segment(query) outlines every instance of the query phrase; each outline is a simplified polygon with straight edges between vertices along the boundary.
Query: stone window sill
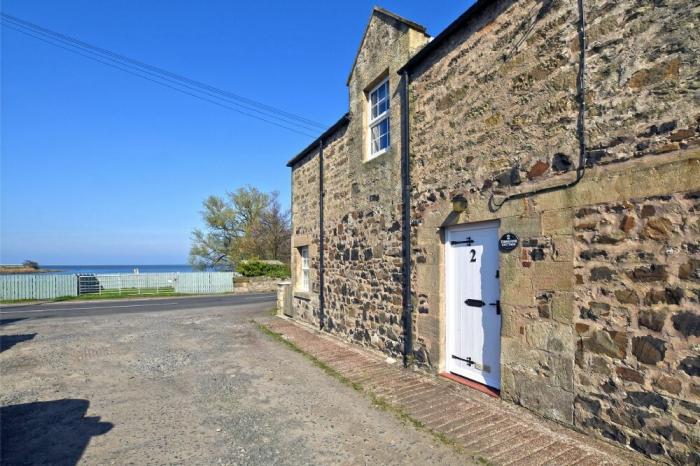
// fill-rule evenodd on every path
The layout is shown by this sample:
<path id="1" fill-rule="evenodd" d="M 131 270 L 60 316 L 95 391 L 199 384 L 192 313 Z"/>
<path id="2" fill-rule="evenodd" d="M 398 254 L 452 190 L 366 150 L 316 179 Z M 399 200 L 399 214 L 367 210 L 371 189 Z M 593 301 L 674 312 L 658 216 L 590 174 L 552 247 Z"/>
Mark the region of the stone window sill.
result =
<path id="1" fill-rule="evenodd" d="M 310 300 L 311 298 L 311 294 L 308 292 L 299 291 L 295 291 L 293 294 L 295 298 L 306 300 Z"/>

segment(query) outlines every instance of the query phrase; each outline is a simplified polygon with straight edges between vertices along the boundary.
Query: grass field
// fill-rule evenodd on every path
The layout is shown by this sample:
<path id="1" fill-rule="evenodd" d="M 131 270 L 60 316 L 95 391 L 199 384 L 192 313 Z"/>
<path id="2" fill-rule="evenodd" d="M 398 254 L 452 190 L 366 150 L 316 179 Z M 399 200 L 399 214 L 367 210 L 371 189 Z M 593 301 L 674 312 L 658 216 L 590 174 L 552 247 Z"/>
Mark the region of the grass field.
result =
<path id="1" fill-rule="evenodd" d="M 60 302 L 64 301 L 87 300 L 114 299 L 126 299 L 154 297 L 185 296 L 192 296 L 192 294 L 182 293 L 175 293 L 172 289 L 154 288 L 144 288 L 140 289 L 104 290 L 100 293 L 94 293 L 82 294 L 78 296 L 66 296 L 43 300 L 32 299 L 10 300 L 0 300 L 0 304 L 12 304 L 27 303 L 41 301 Z"/>

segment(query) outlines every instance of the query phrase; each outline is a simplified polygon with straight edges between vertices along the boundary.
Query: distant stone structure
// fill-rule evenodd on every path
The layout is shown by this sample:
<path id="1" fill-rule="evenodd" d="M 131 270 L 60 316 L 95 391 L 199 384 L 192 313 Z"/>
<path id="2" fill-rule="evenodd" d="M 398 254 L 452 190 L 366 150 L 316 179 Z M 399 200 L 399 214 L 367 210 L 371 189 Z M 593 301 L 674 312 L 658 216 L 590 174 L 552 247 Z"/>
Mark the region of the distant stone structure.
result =
<path id="1" fill-rule="evenodd" d="M 498 362 L 500 396 L 548 417 L 656 458 L 687 465 L 700 463 L 700 55 L 700 6 L 695 2 L 672 1 L 649 3 L 601 0 L 479 1 L 432 41 L 423 27 L 377 7 L 373 10 L 348 81 L 349 113 L 288 163 L 292 170 L 292 317 L 434 372 L 451 371 L 457 357 L 447 346 L 454 329 L 452 282 L 471 284 L 474 278 L 454 277 L 447 258 L 452 250 L 446 235 L 455 228 L 495 224 L 499 236 L 510 232 L 518 240 L 514 250 L 499 250 L 496 276 L 480 277 L 483 289 L 492 284 L 500 295 L 496 304 L 473 299 L 480 312 L 497 312 L 500 325 L 494 345 Z M 475 356 L 461 359 L 470 367 L 495 372 Z M 482 329 L 465 329 L 465 343 L 482 336 Z M 472 303 L 459 312 L 478 312 Z"/>

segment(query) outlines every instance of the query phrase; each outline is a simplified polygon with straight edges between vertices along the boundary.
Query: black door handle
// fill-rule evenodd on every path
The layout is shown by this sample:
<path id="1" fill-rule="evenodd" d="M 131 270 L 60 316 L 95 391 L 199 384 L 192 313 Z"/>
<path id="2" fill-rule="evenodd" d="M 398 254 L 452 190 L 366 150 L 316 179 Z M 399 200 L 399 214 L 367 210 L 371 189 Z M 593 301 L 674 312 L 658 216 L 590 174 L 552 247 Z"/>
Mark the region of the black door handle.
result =
<path id="1" fill-rule="evenodd" d="M 481 300 L 472 299 L 468 299 L 463 302 L 466 304 L 466 305 L 474 307 L 482 307 L 486 304 L 485 302 Z"/>

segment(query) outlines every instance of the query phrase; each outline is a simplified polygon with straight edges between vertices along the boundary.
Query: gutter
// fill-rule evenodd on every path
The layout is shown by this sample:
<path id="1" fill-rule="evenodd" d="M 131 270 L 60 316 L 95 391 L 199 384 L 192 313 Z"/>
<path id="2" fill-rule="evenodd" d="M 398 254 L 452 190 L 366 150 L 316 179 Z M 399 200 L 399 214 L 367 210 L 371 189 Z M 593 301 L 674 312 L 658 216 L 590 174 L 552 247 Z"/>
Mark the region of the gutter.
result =
<path id="1" fill-rule="evenodd" d="M 346 113 L 335 123 L 325 131 L 311 143 L 288 162 L 286 166 L 288 167 L 292 167 L 303 158 L 316 148 L 317 148 L 319 143 L 335 132 L 350 121 L 350 113 Z"/>

